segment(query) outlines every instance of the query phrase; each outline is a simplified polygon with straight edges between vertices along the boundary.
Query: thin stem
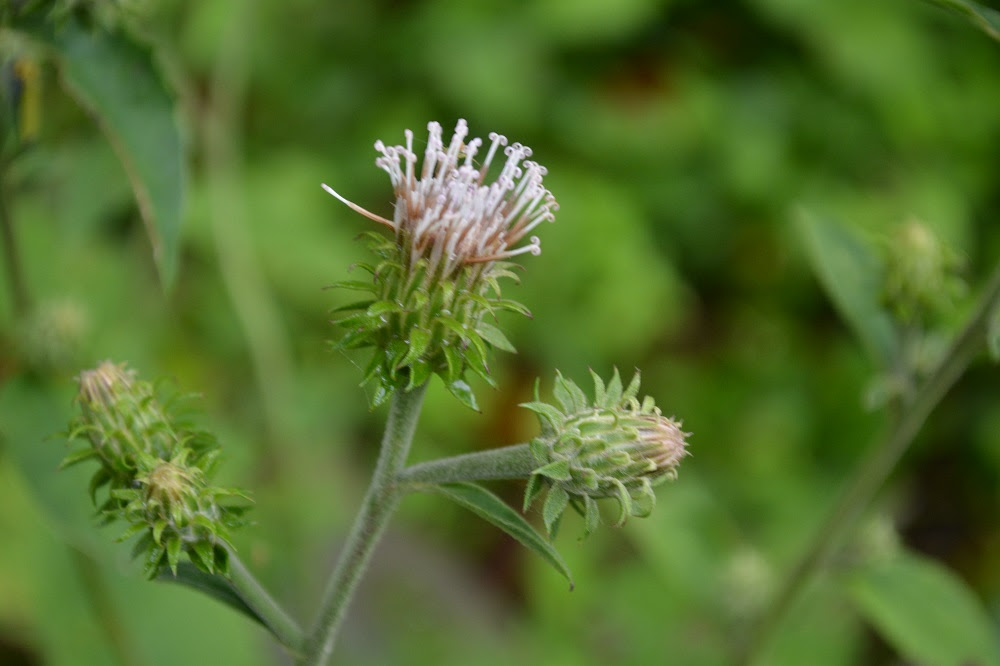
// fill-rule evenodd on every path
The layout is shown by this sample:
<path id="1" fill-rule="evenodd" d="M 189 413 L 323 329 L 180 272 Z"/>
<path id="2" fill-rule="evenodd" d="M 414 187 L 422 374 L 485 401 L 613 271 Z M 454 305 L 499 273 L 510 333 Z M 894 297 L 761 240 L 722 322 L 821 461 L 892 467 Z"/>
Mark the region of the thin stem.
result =
<path id="1" fill-rule="evenodd" d="M 840 539 L 884 483 L 913 441 L 931 412 L 963 373 L 973 358 L 984 349 L 986 335 L 992 315 L 1000 306 L 1000 266 L 997 266 L 984 292 L 977 309 L 966 325 L 956 337 L 942 359 L 909 404 L 905 405 L 899 419 L 886 439 L 861 462 L 847 484 L 839 501 L 820 528 L 805 553 L 790 573 L 747 647 L 739 656 L 738 663 L 745 664 L 753 663 L 777 629 L 780 622 L 805 585 L 836 548 Z"/>
<path id="2" fill-rule="evenodd" d="M 397 484 L 398 474 L 405 464 L 415 430 L 427 383 L 408 392 L 397 390 L 393 395 L 378 462 L 361 509 L 356 519 L 337 565 L 329 581 L 318 620 L 306 642 L 304 658 L 299 662 L 300 666 L 319 666 L 325 663 L 333 649 L 339 627 L 355 590 L 368 565 L 372 553 L 398 503 L 401 493 Z"/>
<path id="3" fill-rule="evenodd" d="M 540 466 L 532 454 L 528 444 L 518 444 L 495 449 L 474 452 L 417 464 L 406 468 L 399 475 L 399 481 L 407 483 L 443 483 L 480 480 L 525 479 L 530 477 L 533 471 Z"/>
<path id="4" fill-rule="evenodd" d="M 269 593 L 239 558 L 234 550 L 228 549 L 229 579 L 238 595 L 262 620 L 275 637 L 286 647 L 299 657 L 303 653 L 304 633 L 299 625 L 279 604 Z"/>
<path id="5" fill-rule="evenodd" d="M 6 164 L 0 162 L 0 233 L 3 237 L 4 259 L 8 275 L 7 279 L 16 316 L 23 317 L 30 309 L 30 300 L 20 260 L 20 256 L 14 226 L 7 199 L 6 180 Z"/>

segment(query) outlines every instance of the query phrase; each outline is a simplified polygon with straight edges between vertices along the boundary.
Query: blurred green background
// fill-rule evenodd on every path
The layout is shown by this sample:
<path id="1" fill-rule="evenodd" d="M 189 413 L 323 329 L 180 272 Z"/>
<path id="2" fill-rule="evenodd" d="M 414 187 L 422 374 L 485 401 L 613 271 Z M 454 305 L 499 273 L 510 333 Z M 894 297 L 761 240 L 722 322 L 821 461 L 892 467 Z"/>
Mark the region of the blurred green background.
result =
<path id="1" fill-rule="evenodd" d="M 546 391 L 556 368 L 584 385 L 588 370 L 643 369 L 643 389 L 694 434 L 677 482 L 661 487 L 654 515 L 579 541 L 583 521 L 567 519 L 557 542 L 575 574 L 576 590 L 512 540 L 438 497 L 408 497 L 381 545 L 336 647 L 341 664 L 723 664 L 814 532 L 856 462 L 885 429 L 884 417 L 862 405 L 874 368 L 821 292 L 792 219 L 798 206 L 838 219 L 874 245 L 911 216 L 923 221 L 962 255 L 973 295 L 1000 255 L 1000 46 L 960 17 L 918 0 L 756 0 L 704 3 L 687 0 L 388 1 L 151 0 L 125 4 L 177 94 L 189 171 L 177 281 L 164 296 L 126 173 L 97 126 L 60 87 L 57 67 L 42 66 L 42 133 L 5 182 L 37 317 L 17 319 L 5 281 L 0 291 L 0 664 L 115 664 L 108 626 L 136 664 L 286 664 L 263 630 L 194 591 L 143 581 L 122 546 L 92 526 L 85 469 L 56 473 L 65 428 L 76 371 L 109 357 L 203 395 L 206 424 L 218 434 L 229 460 L 222 479 L 254 491 L 256 524 L 236 537 L 245 561 L 307 623 L 371 471 L 386 409 L 369 412 L 358 384 L 365 357 L 328 353 L 328 312 L 351 296 L 323 289 L 366 255 L 354 236 L 374 226 L 321 191 L 321 181 L 378 214 L 391 212 L 389 179 L 373 165 L 375 139 L 401 144 L 405 127 L 424 138 L 427 121 L 467 119 L 474 137 L 496 131 L 531 146 L 560 205 L 556 223 L 539 229 L 544 253 L 524 260 L 523 283 L 505 292 L 530 307 L 535 318 L 502 322 L 520 353 L 495 358 L 498 392 L 479 383 L 481 415 L 464 409 L 434 379 L 415 443 L 413 461 L 528 440 L 537 432 L 534 416 L 519 407 L 539 375 Z M 946 399 L 843 553 L 793 608 L 762 664 L 892 664 L 900 658 L 858 615 L 840 583 L 854 564 L 902 542 L 955 570 L 1000 621 L 1000 402 L 995 366 L 979 364 Z M 516 505 L 523 487 L 512 483 L 490 486 Z"/>

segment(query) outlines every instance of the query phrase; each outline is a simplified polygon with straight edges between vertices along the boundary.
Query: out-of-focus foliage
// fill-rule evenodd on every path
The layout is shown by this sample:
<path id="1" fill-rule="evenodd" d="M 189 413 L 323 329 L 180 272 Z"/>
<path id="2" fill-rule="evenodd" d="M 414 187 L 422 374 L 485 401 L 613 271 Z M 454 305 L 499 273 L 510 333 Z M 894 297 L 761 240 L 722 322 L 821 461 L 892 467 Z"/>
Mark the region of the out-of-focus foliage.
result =
<path id="1" fill-rule="evenodd" d="M 147 0 L 123 3 L 122 26 L 157 52 L 156 66 L 177 95 L 189 179 L 174 288 L 164 296 L 127 173 L 88 112 L 77 105 L 40 46 L 3 39 L 2 60 L 27 53 L 42 64 L 39 134 L 2 180 L 36 313 L 71 307 L 78 322 L 68 340 L 57 331 L 24 334 L 2 272 L 0 292 L 0 663 L 107 664 L 126 648 L 136 664 L 282 663 L 264 631 L 213 600 L 177 586 L 151 584 L 89 524 L 85 467 L 56 475 L 65 448 L 51 436 L 65 425 L 74 372 L 106 358 L 125 360 L 146 376 L 166 375 L 205 396 L 205 411 L 229 458 L 219 482 L 253 489 L 256 525 L 234 536 L 241 553 L 297 615 L 308 621 L 337 548 L 367 484 L 383 419 L 357 388 L 365 355 L 328 353 L 329 311 L 351 297 L 321 287 L 347 278 L 366 250 L 352 239 L 371 225 L 325 195 L 321 181 L 378 215 L 391 216 L 391 186 L 374 164 L 373 141 L 465 117 L 474 135 L 497 131 L 531 146 L 560 205 L 556 223 L 540 229 L 544 248 L 505 295 L 527 304 L 534 319 L 499 316 L 518 355 L 499 355 L 491 366 L 500 389 L 479 385 L 481 416 L 462 407 L 438 382 L 432 385 L 415 443 L 414 461 L 529 440 L 538 433 L 534 417 L 516 405 L 530 399 L 532 382 L 557 368 L 579 384 L 594 370 L 643 368 L 643 389 L 692 433 L 679 479 L 661 488 L 653 515 L 575 543 L 585 524 L 569 513 L 557 542 L 577 583 L 574 592 L 545 563 L 466 511 L 434 495 L 407 497 L 358 595 L 337 648 L 339 659 L 351 664 L 724 664 L 830 506 L 852 466 L 885 429 L 885 415 L 865 411 L 861 398 L 877 368 L 826 299 L 794 219 L 798 209 L 840 221 L 872 248 L 912 215 L 962 256 L 971 293 L 1000 257 L 1000 46 L 965 17 L 919 0 L 758 0 L 707 4 L 681 0 L 465 2 Z M 868 518 L 893 524 L 902 543 L 952 569 L 998 621 L 1000 577 L 996 516 L 1000 478 L 1000 397 L 995 366 L 981 365 L 964 378 L 939 409 Z M 824 576 L 795 605 L 761 663 L 834 665 L 890 662 L 896 653 L 875 610 L 861 615 L 839 577 Z M 849 574 L 871 557 L 865 530 L 832 566 Z M 31 345 L 44 339 L 65 341 L 34 365 Z M 497 483 L 492 489 L 515 505 L 524 487 Z"/>

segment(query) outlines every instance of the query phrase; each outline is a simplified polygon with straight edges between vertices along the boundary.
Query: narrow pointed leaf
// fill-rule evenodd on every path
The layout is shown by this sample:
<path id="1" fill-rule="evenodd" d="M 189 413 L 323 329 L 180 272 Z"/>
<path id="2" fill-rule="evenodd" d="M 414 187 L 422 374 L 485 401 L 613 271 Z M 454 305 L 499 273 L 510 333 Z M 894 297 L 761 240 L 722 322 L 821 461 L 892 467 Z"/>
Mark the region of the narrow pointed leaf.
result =
<path id="1" fill-rule="evenodd" d="M 848 586 L 849 596 L 860 612 L 901 655 L 907 662 L 925 664 L 977 664 L 992 666 L 1000 665 L 1000 658 L 994 625 L 990 615 L 966 584 L 948 569 L 929 559 L 910 554 L 898 558 L 862 567 L 851 579 Z"/>
<path id="2" fill-rule="evenodd" d="M 234 609 L 266 627 L 265 621 L 250 608 L 240 597 L 233 588 L 230 582 L 220 575 L 207 573 L 189 562 L 182 562 L 178 564 L 176 575 L 165 571 L 160 572 L 156 579 L 160 582 L 180 584 L 201 592 Z"/>
<path id="3" fill-rule="evenodd" d="M 87 29 L 71 16 L 52 32 L 49 42 L 59 56 L 63 79 L 70 92 L 80 104 L 93 114 L 117 153 L 127 173 L 152 245 L 154 258 L 163 284 L 169 287 L 176 272 L 185 176 L 184 151 L 180 132 L 175 116 L 174 99 L 155 64 L 150 47 L 135 41 L 124 32 L 113 32 Z"/>
<path id="4" fill-rule="evenodd" d="M 473 391 L 469 385 L 463 379 L 458 379 L 447 385 L 448 390 L 463 404 L 477 412 L 480 411 Z"/>
<path id="5" fill-rule="evenodd" d="M 802 210 L 798 216 L 798 223 L 813 269 L 832 302 L 875 362 L 883 368 L 890 368 L 898 352 L 898 343 L 890 317 L 883 309 L 878 300 L 881 289 L 883 267 L 870 249 L 842 226 Z"/>
<path id="6" fill-rule="evenodd" d="M 552 545 L 529 524 L 526 520 L 494 494 L 483 487 L 470 483 L 450 483 L 427 486 L 428 490 L 445 496 L 501 529 L 540 556 L 568 580 L 572 589 L 574 583 L 568 567 L 562 558 Z"/>
<path id="7" fill-rule="evenodd" d="M 526 486 L 522 511 L 526 513 L 531 507 L 539 495 L 544 489 L 546 485 L 542 477 L 534 473 L 530 478 Z"/>
<path id="8" fill-rule="evenodd" d="M 936 4 L 962 15 L 974 25 L 984 32 L 994 40 L 1000 41 L 1000 11 L 970 0 L 930 0 Z"/>
<path id="9" fill-rule="evenodd" d="M 569 494 L 561 487 L 555 486 L 550 489 L 543 507 L 543 520 L 550 535 L 554 535 L 556 531 L 557 527 L 556 523 L 562 515 L 568 504 Z"/>
<path id="10" fill-rule="evenodd" d="M 517 353 L 515 348 L 500 329 L 485 322 L 480 322 L 477 326 L 476 331 L 481 337 L 497 349 L 511 353 Z"/>

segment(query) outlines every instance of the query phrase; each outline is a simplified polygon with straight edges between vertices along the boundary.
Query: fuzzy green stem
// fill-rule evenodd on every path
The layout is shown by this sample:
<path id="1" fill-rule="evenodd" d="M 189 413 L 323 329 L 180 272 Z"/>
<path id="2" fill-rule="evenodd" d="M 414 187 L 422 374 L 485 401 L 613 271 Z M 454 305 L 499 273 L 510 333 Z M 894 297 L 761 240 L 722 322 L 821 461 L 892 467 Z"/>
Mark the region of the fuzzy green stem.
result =
<path id="1" fill-rule="evenodd" d="M 519 444 L 500 448 L 474 452 L 417 464 L 407 468 L 399 474 L 399 482 L 431 484 L 481 480 L 527 479 L 540 465 L 532 454 L 528 444 Z"/>
<path id="2" fill-rule="evenodd" d="M 426 383 L 410 391 L 397 390 L 393 395 L 379 458 L 362 507 L 356 519 L 337 565 L 329 581 L 318 620 L 307 640 L 303 659 L 299 661 L 300 666 L 319 666 L 325 663 L 333 649 L 338 630 L 352 596 L 370 560 L 371 555 L 397 505 L 401 494 L 397 482 L 398 475 L 405 464 L 415 430 L 427 385 Z"/>
<path id="3" fill-rule="evenodd" d="M 819 529 L 805 553 L 786 578 L 773 603 L 763 617 L 753 638 L 739 656 L 738 664 L 750 664 L 754 662 L 777 629 L 782 619 L 805 585 L 835 550 L 842 536 L 871 501 L 916 437 L 931 412 L 963 373 L 973 358 L 985 348 L 990 319 L 1000 306 L 1000 266 L 998 266 L 983 293 L 977 309 L 966 325 L 956 337 L 947 352 L 909 404 L 905 405 L 898 421 L 883 442 L 872 450 L 859 465 L 845 487 L 840 499 Z"/>
<path id="4" fill-rule="evenodd" d="M 304 632 L 295 620 L 280 606 L 239 558 L 234 550 L 228 549 L 229 580 L 239 596 L 260 618 L 275 637 L 286 647 L 296 655 L 301 655 L 304 641 Z"/>

